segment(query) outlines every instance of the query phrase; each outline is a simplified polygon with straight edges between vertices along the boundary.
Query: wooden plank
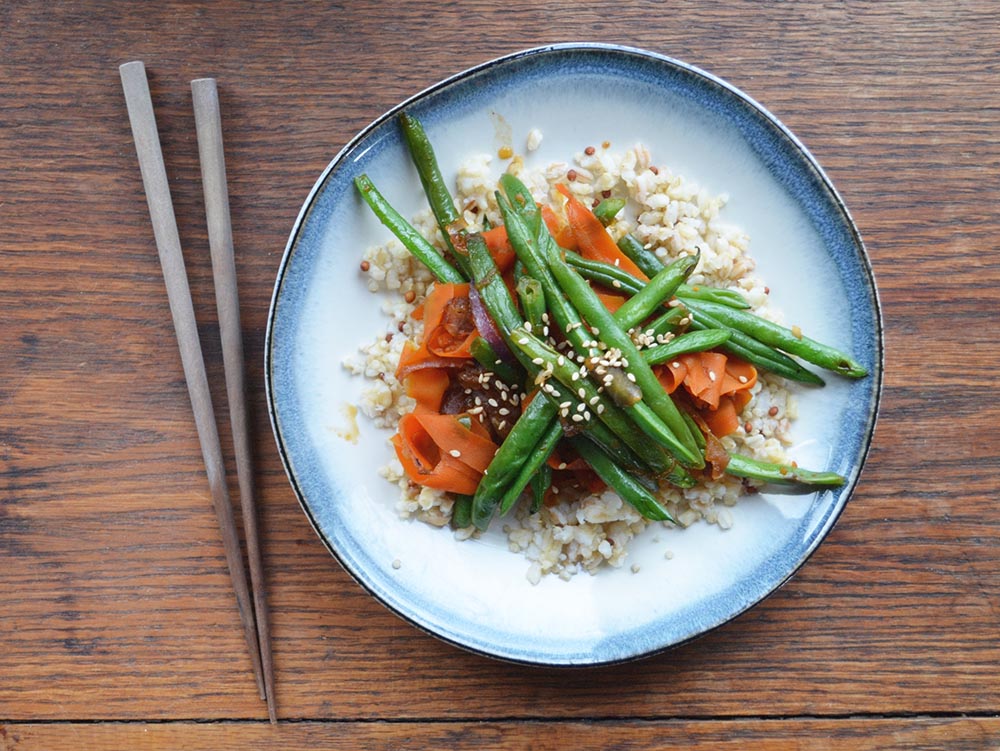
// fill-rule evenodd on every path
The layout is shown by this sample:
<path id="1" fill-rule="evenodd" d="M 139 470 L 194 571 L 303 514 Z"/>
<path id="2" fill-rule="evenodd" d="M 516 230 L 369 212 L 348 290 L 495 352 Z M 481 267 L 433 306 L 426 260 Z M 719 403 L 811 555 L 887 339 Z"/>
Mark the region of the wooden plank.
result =
<path id="1" fill-rule="evenodd" d="M 992 3 L 692 3 L 651 18 L 647 4 L 626 3 L 607 9 L 560 2 L 538 15 L 471 0 L 457 13 L 428 16 L 425 3 L 398 3 L 391 18 L 372 1 L 320 10 L 311 4 L 282 4 L 280 19 L 261 7 L 230 2 L 135 5 L 85 0 L 72 4 L 0 3 L 0 311 L 0 588 L 0 717 L 25 720 L 262 718 L 225 569 L 117 79 L 117 64 L 141 56 L 147 63 L 211 381 L 223 383 L 188 80 L 210 74 L 220 81 L 247 361 L 260 364 L 272 281 L 292 222 L 315 177 L 352 134 L 392 104 L 461 67 L 554 38 L 618 40 L 684 58 L 740 85 L 784 120 L 820 158 L 846 199 L 871 250 L 887 319 L 887 386 L 876 440 L 859 491 L 830 538 L 790 585 L 733 624 L 673 653 L 614 669 L 572 672 L 519 668 L 468 655 L 418 632 L 369 599 L 329 557 L 297 508 L 269 436 L 260 367 L 247 373 L 258 461 L 261 525 L 272 605 L 279 715 L 292 718 L 387 719 L 847 716 L 855 714 L 998 713 L 1000 518 L 996 515 L 998 443 L 991 439 L 1000 411 L 992 392 L 1000 360 L 992 324 L 1000 298 L 997 250 L 1000 144 L 996 131 L 998 12 Z M 509 733 L 515 747 L 536 725 L 432 725 L 427 739 Z M 395 725 L 292 725 L 321 737 L 398 731 Z M 191 733 L 247 732 L 267 743 L 269 729 L 250 725 L 193 727 Z M 993 720 L 933 721 L 928 732 L 967 732 Z M 132 733 L 136 726 L 72 725 L 74 733 Z M 46 740 L 63 725 L 15 726 Z M 228 457 L 233 447 L 223 419 L 219 424 Z M 820 721 L 832 733 L 846 721 Z"/>
<path id="2" fill-rule="evenodd" d="M 520 722 L 504 724 L 490 722 L 420 723 L 334 723 L 304 722 L 268 727 L 259 723 L 67 724 L 0 724 L 0 751 L 110 751 L 117 749 L 208 751 L 235 751 L 247 748 L 287 751 L 381 749 L 519 749 L 543 751 L 571 748 L 583 750 L 617 748 L 641 751 L 682 748 L 692 751 L 741 751 L 750 745 L 760 751 L 873 751 L 877 749 L 919 749 L 923 751 L 977 751 L 1000 748 L 1000 718 L 908 719 L 899 719 L 683 721 L 657 722 Z"/>

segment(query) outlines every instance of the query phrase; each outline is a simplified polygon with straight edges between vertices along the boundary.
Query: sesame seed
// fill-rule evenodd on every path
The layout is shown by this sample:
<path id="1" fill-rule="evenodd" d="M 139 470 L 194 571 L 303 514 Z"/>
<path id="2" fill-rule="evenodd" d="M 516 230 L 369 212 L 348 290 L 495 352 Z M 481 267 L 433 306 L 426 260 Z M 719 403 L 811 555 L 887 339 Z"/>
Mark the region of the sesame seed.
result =
<path id="1" fill-rule="evenodd" d="M 582 402 L 578 404 L 577 408 L 577 412 L 585 412 L 586 408 L 586 404 Z"/>
<path id="2" fill-rule="evenodd" d="M 671 363 L 671 367 L 675 369 L 680 368 L 680 363 L 677 361 L 675 361 Z"/>
<path id="3" fill-rule="evenodd" d="M 503 362 L 499 359 L 496 359 L 494 363 L 495 365 L 499 365 Z"/>
<path id="4" fill-rule="evenodd" d="M 457 458 L 461 457 L 461 452 L 457 449 L 453 449 L 449 451 L 449 454 L 453 457 Z"/>
<path id="5" fill-rule="evenodd" d="M 741 384 L 742 383 L 747 383 L 748 381 L 747 377 L 742 375 L 741 374 L 738 378 Z"/>
<path id="6" fill-rule="evenodd" d="M 596 406 L 596 413 L 600 415 L 601 414 L 603 413 L 605 409 L 605 405 L 602 403 Z"/>
<path id="7" fill-rule="evenodd" d="M 575 422 L 583 422 L 584 420 L 583 416 L 580 414 L 573 414 L 571 419 Z"/>
<path id="8" fill-rule="evenodd" d="M 471 389 L 464 389 L 464 394 L 469 395 L 472 393 Z"/>
<path id="9" fill-rule="evenodd" d="M 533 364 L 538 365 L 543 365 L 545 361 L 543 358 L 539 357 L 532 359 Z"/>
<path id="10" fill-rule="evenodd" d="M 551 490 L 553 494 L 557 494 L 560 492 L 558 487 L 553 485 L 552 487 L 551 485 Z"/>
<path id="11" fill-rule="evenodd" d="M 636 378 L 634 374 L 632 373 L 626 373 L 626 378 L 630 381 L 634 383 L 636 382 Z"/>
<path id="12" fill-rule="evenodd" d="M 586 397 L 586 390 L 582 387 L 580 388 L 579 388 L 577 393 L 581 399 L 585 399 Z"/>
<path id="13" fill-rule="evenodd" d="M 598 335 L 600 334 L 600 330 L 596 327 L 592 327 L 591 330 L 594 335 Z M 595 342 L 595 347 L 596 345 L 596 340 Z"/>
<path id="14" fill-rule="evenodd" d="M 526 331 L 531 332 L 532 330 L 532 325 L 530 321 L 525 321 L 523 326 Z"/>
<path id="15" fill-rule="evenodd" d="M 506 427 L 507 423 L 507 420 L 503 420 L 498 424 L 497 428 L 498 430 L 502 430 Z"/>
<path id="16" fill-rule="evenodd" d="M 617 280 L 613 280 L 612 285 L 613 287 L 617 288 L 621 288 L 621 286 L 622 286 L 620 281 L 616 279 Z"/>
<path id="17" fill-rule="evenodd" d="M 489 398 L 487 402 L 490 406 L 495 408 L 499 406 L 499 405 L 496 399 L 492 398 Z"/>
<path id="18" fill-rule="evenodd" d="M 596 404 L 600 401 L 600 397 L 596 395 L 590 399 L 588 403 L 592 406 Z"/>
<path id="19" fill-rule="evenodd" d="M 508 415 L 510 414 L 510 410 L 506 408 L 500 408 L 498 412 L 499 415 L 504 416 Z"/>
<path id="20" fill-rule="evenodd" d="M 519 344 L 524 345 L 528 344 L 528 340 L 526 339 L 519 339 L 518 342 Z"/>
<path id="21" fill-rule="evenodd" d="M 543 326 L 542 329 L 543 336 L 549 336 L 549 327 L 547 326 Z"/>
<path id="22" fill-rule="evenodd" d="M 559 355 L 556 361 L 557 365 L 561 367 L 565 365 L 565 358 L 563 355 Z"/>
<path id="23" fill-rule="evenodd" d="M 571 381 L 575 381 L 579 380 L 580 376 L 581 375 L 577 372 L 573 372 L 571 375 Z"/>
<path id="24" fill-rule="evenodd" d="M 477 396 L 474 400 L 474 404 L 477 406 L 481 406 L 482 402 L 481 398 Z"/>
<path id="25" fill-rule="evenodd" d="M 712 382 L 716 381 L 717 377 L 714 371 L 710 370 L 708 370 L 708 374 L 709 378 Z"/>

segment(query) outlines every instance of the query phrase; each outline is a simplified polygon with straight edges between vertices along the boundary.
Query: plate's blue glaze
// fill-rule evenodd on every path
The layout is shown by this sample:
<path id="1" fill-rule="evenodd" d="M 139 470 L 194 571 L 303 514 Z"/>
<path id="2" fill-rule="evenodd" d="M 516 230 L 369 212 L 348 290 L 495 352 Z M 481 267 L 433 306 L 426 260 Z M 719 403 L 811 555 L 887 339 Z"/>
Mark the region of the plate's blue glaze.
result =
<path id="1" fill-rule="evenodd" d="M 599 45 L 561 45 L 522 52 L 459 74 L 412 98 L 370 125 L 338 154 L 312 190 L 295 225 L 277 279 L 268 329 L 266 370 L 269 406 L 278 446 L 293 487 L 317 532 L 345 568 L 367 589 L 401 617 L 450 642 L 494 657 L 534 664 L 585 665 L 634 659 L 680 643 L 730 620 L 775 590 L 804 562 L 832 527 L 856 484 L 873 432 L 882 374 L 882 338 L 877 292 L 862 242 L 839 196 L 807 150 L 773 116 L 732 86 L 680 62 L 639 50 Z M 396 490 L 375 473 L 390 455 L 384 434 L 364 425 L 357 445 L 337 437 L 342 404 L 356 400 L 360 385 L 339 367 L 340 359 L 385 328 L 378 299 L 369 294 L 355 266 L 365 248 L 388 237 L 355 196 L 352 178 L 366 171 L 406 216 L 421 206 L 421 194 L 393 118 L 404 106 L 423 120 L 446 171 L 472 152 L 495 152 L 494 127 L 498 115 L 510 126 L 516 143 L 534 126 L 546 135 L 537 160 L 566 159 L 589 143 L 646 143 L 658 162 L 715 193 L 729 193 L 726 219 L 748 231 L 760 274 L 771 286 L 775 303 L 812 335 L 851 351 L 872 375 L 851 383 L 829 375 L 827 388 L 802 392 L 794 451 L 802 465 L 835 470 L 849 477 L 844 488 L 802 496 L 763 494 L 745 499 L 734 510 L 736 525 L 726 533 L 702 523 L 683 531 L 651 531 L 634 542 L 638 574 L 627 568 L 530 585 L 525 578 L 526 560 L 506 551 L 502 534 L 495 529 L 478 541 L 459 543 L 448 532 L 395 518 Z"/>

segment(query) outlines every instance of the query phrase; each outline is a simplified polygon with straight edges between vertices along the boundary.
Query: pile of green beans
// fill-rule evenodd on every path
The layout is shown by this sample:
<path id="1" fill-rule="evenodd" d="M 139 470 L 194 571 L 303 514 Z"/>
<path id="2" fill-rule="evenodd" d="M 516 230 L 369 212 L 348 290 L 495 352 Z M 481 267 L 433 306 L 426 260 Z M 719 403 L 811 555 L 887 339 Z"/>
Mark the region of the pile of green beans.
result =
<path id="1" fill-rule="evenodd" d="M 529 191 L 514 175 L 503 175 L 496 197 L 516 257 L 516 295 L 507 288 L 481 236 L 467 227 L 442 176 L 430 141 L 418 119 L 404 112 L 398 121 L 429 203 L 446 242 L 443 252 L 433 246 L 392 207 L 365 174 L 354 179 L 358 192 L 379 220 L 443 283 L 470 282 L 517 362 L 501 361 L 492 345 L 480 336 L 472 345 L 473 358 L 510 386 L 528 389 L 540 384 L 537 396 L 526 405 L 497 451 L 473 496 L 455 496 L 452 526 L 487 528 L 497 513 L 506 515 L 527 491 L 537 512 L 551 483 L 552 472 L 546 462 L 564 439 L 604 482 L 648 519 L 673 521 L 653 491 L 661 483 L 690 488 L 697 482 L 692 472 L 705 467 L 705 438 L 691 416 L 665 391 L 650 367 L 688 353 L 718 348 L 791 380 L 820 385 L 824 382 L 798 360 L 853 378 L 866 376 L 865 369 L 845 353 L 753 315 L 746 300 L 738 292 L 686 284 L 700 257 L 696 252 L 667 264 L 630 234 L 623 236 L 617 245 L 650 280 L 645 283 L 616 266 L 587 259 L 558 247 Z M 805 488 L 837 486 L 845 481 L 840 475 L 768 463 L 733 453 L 725 470 L 732 476 Z M 614 289 L 629 298 L 614 314 L 603 305 L 590 283 Z M 622 199 L 607 199 L 596 206 L 595 214 L 606 227 L 624 207 Z M 636 327 L 665 343 L 639 348 L 632 337 Z M 557 348 L 553 338 L 557 332 L 563 341 Z"/>

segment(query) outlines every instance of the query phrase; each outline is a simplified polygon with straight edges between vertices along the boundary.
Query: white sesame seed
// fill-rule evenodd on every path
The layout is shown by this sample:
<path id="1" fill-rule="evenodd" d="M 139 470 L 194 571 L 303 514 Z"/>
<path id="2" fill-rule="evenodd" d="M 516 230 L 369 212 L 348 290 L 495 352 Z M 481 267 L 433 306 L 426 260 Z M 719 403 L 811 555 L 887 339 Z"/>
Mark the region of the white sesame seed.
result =
<path id="1" fill-rule="evenodd" d="M 525 321 L 524 324 L 524 329 L 529 332 L 533 331 L 532 330 L 532 325 L 530 321 Z"/>
<path id="2" fill-rule="evenodd" d="M 605 405 L 602 403 L 596 406 L 596 410 L 597 414 L 601 414 L 603 413 L 605 409 Z"/>
<path id="3" fill-rule="evenodd" d="M 533 364 L 539 365 L 543 365 L 545 361 L 543 358 L 539 357 L 532 359 Z"/>
<path id="4" fill-rule="evenodd" d="M 586 393 L 585 389 L 583 387 L 579 388 L 577 393 L 581 399 L 585 399 L 586 397 Z"/>
<path id="5" fill-rule="evenodd" d="M 600 329 L 596 327 L 592 327 L 591 330 L 594 335 L 600 335 Z M 596 343 L 595 341 L 595 345 L 596 347 Z"/>
<path id="6" fill-rule="evenodd" d="M 747 377 L 742 375 L 741 374 L 738 378 L 741 384 L 742 383 L 747 383 L 748 381 Z"/>
<path id="7" fill-rule="evenodd" d="M 710 370 L 708 370 L 708 375 L 711 381 L 715 382 L 717 377 L 714 371 Z"/>
<path id="8" fill-rule="evenodd" d="M 575 422 L 583 422 L 584 420 L 583 416 L 580 414 L 573 414 L 571 419 Z"/>
<path id="9" fill-rule="evenodd" d="M 565 365 L 565 358 L 563 355 L 559 355 L 556 361 L 557 365 L 561 367 Z"/>
<path id="10" fill-rule="evenodd" d="M 616 267 L 620 267 L 620 260 L 619 258 L 615 258 L 614 260 L 614 264 Z"/>
<path id="11" fill-rule="evenodd" d="M 487 402 L 490 406 L 495 408 L 499 406 L 499 405 L 496 399 L 490 398 Z"/>
<path id="12" fill-rule="evenodd" d="M 613 287 L 617 288 L 621 288 L 621 286 L 622 286 L 620 281 L 616 279 L 617 280 L 613 280 L 612 285 Z"/>
<path id="13" fill-rule="evenodd" d="M 549 330 L 548 326 L 543 326 L 542 330 L 543 336 L 549 336 Z"/>
<path id="14" fill-rule="evenodd" d="M 498 430 L 502 430 L 506 427 L 507 423 L 507 420 L 503 420 L 498 424 L 497 428 Z"/>
<path id="15" fill-rule="evenodd" d="M 634 374 L 632 373 L 626 373 L 626 378 L 630 381 L 634 383 L 636 382 L 636 378 Z"/>
<path id="16" fill-rule="evenodd" d="M 461 452 L 457 449 L 453 449 L 449 451 L 449 453 L 452 457 L 458 458 L 461 456 Z"/>
<path id="17" fill-rule="evenodd" d="M 518 342 L 519 344 L 524 345 L 528 344 L 528 340 L 526 338 L 522 338 L 518 340 Z"/>
<path id="18" fill-rule="evenodd" d="M 577 372 L 573 372 L 571 375 L 571 381 L 575 381 L 579 380 L 580 376 L 581 375 Z"/>
<path id="19" fill-rule="evenodd" d="M 596 404 L 600 401 L 600 397 L 596 395 L 590 399 L 588 403 L 592 406 Z"/>
<path id="20" fill-rule="evenodd" d="M 480 397 L 476 396 L 474 400 L 474 405 L 478 406 L 482 405 L 482 401 Z"/>
<path id="21" fill-rule="evenodd" d="M 501 408 L 498 410 L 498 414 L 502 416 L 508 415 L 510 414 L 510 410 L 506 408 Z"/>
<path id="22" fill-rule="evenodd" d="M 582 402 L 578 404 L 577 409 L 578 412 L 585 412 L 586 408 L 586 404 Z"/>
<path id="23" fill-rule="evenodd" d="M 465 395 L 469 395 L 472 393 L 471 389 L 464 389 L 464 393 Z"/>
<path id="24" fill-rule="evenodd" d="M 671 367 L 675 369 L 681 368 L 680 367 L 680 363 L 677 361 L 675 361 L 671 363 Z"/>

